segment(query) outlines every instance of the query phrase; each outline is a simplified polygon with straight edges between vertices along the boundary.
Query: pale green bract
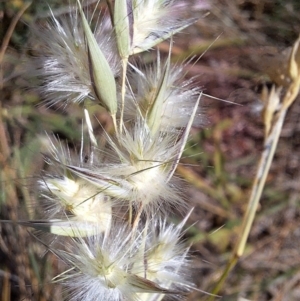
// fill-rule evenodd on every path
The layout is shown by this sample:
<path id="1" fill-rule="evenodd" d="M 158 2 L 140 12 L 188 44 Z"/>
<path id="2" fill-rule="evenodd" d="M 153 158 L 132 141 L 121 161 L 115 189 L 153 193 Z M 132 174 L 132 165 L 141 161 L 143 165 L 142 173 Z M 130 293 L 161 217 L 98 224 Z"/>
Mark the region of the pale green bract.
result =
<path id="1" fill-rule="evenodd" d="M 131 7 L 131 0 L 115 0 L 114 15 L 114 24 L 116 35 L 117 42 L 120 55 L 123 58 L 128 58 L 128 57 L 131 53 L 130 49 L 131 45 L 130 28 L 130 21 L 129 19 L 131 15 L 132 17 L 132 11 L 129 11 L 128 7 Z"/>
<path id="2" fill-rule="evenodd" d="M 83 11 L 79 0 L 77 0 L 82 21 L 84 32 L 86 36 L 91 66 L 92 69 L 91 72 L 93 78 L 92 81 L 94 86 L 95 92 L 99 98 L 101 102 L 107 109 L 111 115 L 115 115 L 117 111 L 117 106 L 116 85 L 114 77 L 110 67 L 105 57 L 100 49 L 94 36 L 87 21 Z"/>

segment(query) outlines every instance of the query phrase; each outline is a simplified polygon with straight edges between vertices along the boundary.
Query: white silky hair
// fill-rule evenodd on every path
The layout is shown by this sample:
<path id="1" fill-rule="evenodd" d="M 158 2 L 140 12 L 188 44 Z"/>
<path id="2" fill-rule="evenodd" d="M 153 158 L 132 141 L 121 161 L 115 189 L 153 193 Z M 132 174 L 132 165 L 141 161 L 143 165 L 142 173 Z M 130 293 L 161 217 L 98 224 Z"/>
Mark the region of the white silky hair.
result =
<path id="1" fill-rule="evenodd" d="M 33 60 L 31 73 L 39 77 L 43 85 L 39 89 L 43 97 L 45 103 L 51 106 L 56 105 L 64 107 L 70 102 L 79 103 L 88 98 L 93 100 L 97 99 L 92 84 L 90 73 L 90 66 L 87 45 L 79 14 L 77 9 L 73 9 L 70 14 L 63 15 L 58 17 L 52 15 L 51 19 L 44 25 L 37 25 L 32 28 L 36 38 L 39 42 L 37 49 L 37 57 Z M 93 32 L 99 46 L 107 60 L 115 77 L 117 77 L 120 71 L 119 58 L 116 49 L 112 27 L 108 16 L 104 16 L 96 25 Z"/>

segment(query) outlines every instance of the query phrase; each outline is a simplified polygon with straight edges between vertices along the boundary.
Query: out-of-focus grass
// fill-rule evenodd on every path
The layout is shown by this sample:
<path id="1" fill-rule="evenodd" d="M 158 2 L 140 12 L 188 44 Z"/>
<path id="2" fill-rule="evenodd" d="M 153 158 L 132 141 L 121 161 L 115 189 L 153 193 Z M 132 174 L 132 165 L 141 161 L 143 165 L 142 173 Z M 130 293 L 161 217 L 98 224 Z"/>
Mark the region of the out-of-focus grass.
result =
<path id="1" fill-rule="evenodd" d="M 191 184 L 187 198 L 195 207 L 191 222 L 198 222 L 187 232 L 188 240 L 195 243 L 192 248 L 196 262 L 195 276 L 199 289 L 209 291 L 216 281 L 230 255 L 247 201 L 257 161 L 262 150 L 263 130 L 259 114 L 255 113 L 260 104 L 257 89 L 262 81 L 268 81 L 267 68 L 279 60 L 281 49 L 291 45 L 300 32 L 299 1 L 247 1 L 211 1 L 212 7 L 210 15 L 200 19 L 188 32 L 177 37 L 174 44 L 175 60 L 181 60 L 191 55 L 199 56 L 206 52 L 200 60 L 187 66 L 191 75 L 197 75 L 205 93 L 242 104 L 242 106 L 232 105 L 207 98 L 203 98 L 207 123 L 204 129 L 195 129 L 187 148 L 178 173 Z M 0 171 L 1 190 L 0 197 L 0 219 L 24 219 L 32 216 L 38 194 L 36 180 L 44 166 L 41 152 L 45 151 L 42 143 L 45 132 L 54 133 L 76 145 L 80 140 L 80 133 L 74 130 L 81 122 L 81 115 L 75 105 L 64 111 L 38 107 L 40 96 L 27 88 L 32 85 L 23 75 L 23 61 L 31 54 L 26 45 L 29 38 L 28 23 L 45 18 L 49 14 L 48 5 L 62 14 L 69 1 L 33 1 L 14 31 L 1 68 L 2 88 L 1 94 L 0 125 L 1 138 Z M 223 300 L 237 300 L 242 297 L 252 300 L 299 300 L 300 242 L 299 174 L 300 158 L 299 121 L 300 105 L 296 103 L 289 114 L 275 160 L 269 176 L 255 224 L 252 230 L 245 254 L 231 275 L 223 291 Z M 54 255 L 42 256 L 44 250 L 41 245 L 24 230 L 14 225 L 1 225 L 0 246 L 0 300 L 59 300 L 60 291 L 50 285 L 52 274 L 58 268 Z M 21 0 L 10 0 L 1 4 L 2 27 L 0 33 L 1 39 L 13 17 L 25 3 Z M 193 292 L 188 300 L 205 300 L 205 294 Z M 95 113 L 100 119 L 105 117 L 101 111 Z M 168 51 L 169 47 L 163 44 L 160 50 Z"/>
<path id="2" fill-rule="evenodd" d="M 45 151 L 43 144 L 44 132 L 55 133 L 74 143 L 80 139 L 80 133 L 73 130 L 80 122 L 81 118 L 75 108 L 70 115 L 58 111 L 50 110 L 36 106 L 41 103 L 40 96 L 33 90 L 29 89 L 33 84 L 29 80 L 24 68 L 29 52 L 27 46 L 29 36 L 28 23 L 32 22 L 37 14 L 48 13 L 49 9 L 48 4 L 35 1 L 25 13 L 15 28 L 10 38 L 10 43 L 3 60 L 0 71 L 1 80 L 0 129 L 0 181 L 1 185 L 0 202 L 0 219 L 13 221 L 34 218 L 36 204 L 38 199 L 37 183 L 44 165 L 41 153 Z M 51 280 L 58 268 L 56 258 L 49 253 L 44 256 L 44 248 L 25 229 L 13 224 L 0 224 L 0 299 L 4 301 L 17 300 L 60 300 L 61 292 L 59 288 L 54 289 Z M 2 25 L 0 35 L 2 41 L 14 17 L 26 3 L 22 1 L 8 1 L 1 4 L 1 11 Z M 56 6 L 62 5 L 62 1 L 57 1 Z"/>

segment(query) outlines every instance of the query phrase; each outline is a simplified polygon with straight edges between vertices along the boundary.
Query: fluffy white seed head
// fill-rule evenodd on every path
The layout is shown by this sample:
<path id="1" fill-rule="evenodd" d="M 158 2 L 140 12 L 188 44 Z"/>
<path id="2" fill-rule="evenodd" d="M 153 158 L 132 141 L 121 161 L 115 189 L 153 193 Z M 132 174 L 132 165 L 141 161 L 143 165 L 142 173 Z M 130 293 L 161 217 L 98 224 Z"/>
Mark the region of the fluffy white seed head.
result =
<path id="1" fill-rule="evenodd" d="M 183 17 L 186 10 L 182 9 L 180 10 L 176 9 L 176 3 L 181 1 L 173 0 L 133 0 L 133 26 L 132 49 L 132 53 L 138 53 L 147 50 L 151 48 L 160 42 L 167 39 L 172 35 L 193 23 L 196 19 L 184 19 Z"/>
<path id="2" fill-rule="evenodd" d="M 161 64 L 158 58 L 157 64 L 141 70 L 135 68 L 129 76 L 130 92 L 127 93 L 125 112 L 125 118 L 128 120 L 134 120 L 135 116 L 139 114 L 149 123 L 149 119 L 154 106 L 159 107 L 155 112 L 155 126 L 161 131 L 173 131 L 187 126 L 196 102 L 201 92 L 199 88 L 193 82 L 193 80 L 183 80 L 182 76 L 184 66 L 180 65 L 175 65 L 169 68 L 167 63 Z M 204 123 L 202 119 L 200 106 L 193 121 L 193 126 L 198 126 Z M 156 105 L 157 100 L 163 103 L 160 105 Z"/>
<path id="3" fill-rule="evenodd" d="M 41 43 L 37 50 L 38 54 L 35 60 L 35 69 L 33 73 L 39 76 L 43 80 L 43 85 L 40 90 L 44 97 L 46 103 L 50 105 L 58 104 L 64 107 L 68 102 L 81 102 L 88 98 L 100 101 L 95 93 L 92 83 L 91 76 L 91 66 L 89 61 L 87 45 L 79 13 L 75 7 L 69 7 L 72 11 L 70 14 L 57 18 L 53 15 L 51 20 L 43 26 L 38 26 L 33 29 L 35 35 Z M 114 75 L 117 76 L 119 72 L 119 58 L 117 53 L 113 35 L 113 31 L 108 18 L 103 18 L 100 24 L 98 24 L 94 30 L 94 35 Z"/>
<path id="4" fill-rule="evenodd" d="M 112 216 L 112 204 L 109 196 L 102 193 L 96 186 L 85 180 L 70 173 L 65 166 L 76 160 L 72 160 L 71 155 L 68 149 L 63 147 L 58 141 L 54 142 L 49 139 L 51 157 L 47 159 L 48 164 L 52 165 L 55 169 L 56 174 L 51 176 L 45 176 L 40 182 L 40 186 L 42 189 L 44 196 L 44 200 L 47 218 L 54 218 L 67 219 L 73 222 L 88 222 L 98 224 L 98 228 L 100 228 L 104 231 L 110 228 Z M 82 161 L 78 159 L 76 163 L 80 165 Z"/>
<path id="5" fill-rule="evenodd" d="M 145 212 L 151 213 L 182 204 L 182 200 L 179 196 L 178 190 L 174 184 L 169 181 L 169 175 L 173 171 L 181 145 L 181 140 L 178 135 L 172 133 L 164 134 L 158 133 L 154 138 L 146 124 L 143 120 L 137 120 L 136 124 L 130 130 L 124 129 L 123 133 L 118 135 L 118 139 L 114 141 L 108 137 L 110 147 L 106 152 L 112 154 L 117 154 L 115 160 L 105 164 L 94 165 L 89 168 L 68 165 L 69 170 L 76 175 L 98 187 L 102 193 L 121 201 L 130 201 L 135 205 L 144 207 Z"/>
<path id="6" fill-rule="evenodd" d="M 57 253 L 70 268 L 67 274 L 63 273 L 57 279 L 63 282 L 69 292 L 69 300 L 73 301 L 78 300 L 85 301 L 102 300 L 109 301 L 107 300 L 117 301 L 122 300 L 123 295 L 132 296 L 129 300 L 136 299 L 130 289 L 130 285 L 126 286 L 127 278 L 129 275 L 127 271 L 126 260 L 126 256 L 122 251 L 127 248 L 128 240 L 128 234 L 123 228 L 115 232 L 115 237 L 113 238 L 101 235 L 90 236 L 87 240 L 72 241 L 67 246 L 67 251 Z"/>
<path id="7" fill-rule="evenodd" d="M 193 283 L 191 281 L 190 273 L 191 263 L 188 257 L 188 249 L 182 241 L 182 228 L 190 213 L 189 213 L 179 225 L 167 224 L 166 220 L 160 220 L 154 219 L 153 224 L 150 226 L 145 239 L 145 248 L 142 250 L 144 263 L 141 266 L 141 263 L 137 258 L 133 267 L 132 272 L 140 276 L 143 276 L 156 283 L 162 287 L 176 291 L 186 292 L 193 287 Z M 142 300 L 154 300 L 151 298 L 142 298 Z M 141 254 L 137 254 L 138 257 Z"/>
<path id="8" fill-rule="evenodd" d="M 82 239 L 72 240 L 69 244 L 65 244 L 66 251 L 54 251 L 68 266 L 68 270 L 57 277 L 56 280 L 63 282 L 69 293 L 68 300 L 77 301 L 117 301 L 126 300 L 139 301 L 138 293 L 150 293 L 154 294 L 161 293 L 173 293 L 169 290 L 165 289 L 145 278 L 132 273 L 133 260 L 135 259 L 134 255 L 141 246 L 139 236 L 135 239 L 132 235 L 124 226 L 120 226 L 114 225 L 110 231 L 103 234 L 91 236 L 86 239 Z M 96 234 L 99 231 L 95 230 Z"/>
<path id="9" fill-rule="evenodd" d="M 62 178 L 48 178 L 44 180 L 42 188 L 49 192 L 54 196 L 53 201 L 55 210 L 64 214 L 73 216 L 73 220 L 93 222 L 94 223 L 100 223 L 104 229 L 110 225 L 111 215 L 111 203 L 108 197 L 99 192 L 99 189 L 87 182 L 81 179 L 73 179 L 65 176 Z"/>

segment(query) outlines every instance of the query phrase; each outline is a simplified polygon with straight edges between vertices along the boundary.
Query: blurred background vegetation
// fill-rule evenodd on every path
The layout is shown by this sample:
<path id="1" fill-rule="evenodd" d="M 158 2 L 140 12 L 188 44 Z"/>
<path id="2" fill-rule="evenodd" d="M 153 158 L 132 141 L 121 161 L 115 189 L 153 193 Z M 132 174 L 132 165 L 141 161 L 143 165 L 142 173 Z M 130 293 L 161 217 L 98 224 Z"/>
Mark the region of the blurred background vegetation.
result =
<path id="1" fill-rule="evenodd" d="M 211 6 L 208 14 L 200 10 L 198 22 L 175 38 L 173 50 L 174 61 L 183 61 L 189 57 L 194 56 L 186 67 L 189 77 L 195 76 L 206 95 L 202 99 L 204 127 L 194 129 L 178 171 L 179 176 L 186 180 L 186 199 L 195 209 L 188 223 L 192 226 L 187 233 L 187 240 L 192 243 L 192 252 L 195 262 L 194 278 L 199 289 L 209 292 L 221 274 L 232 250 L 246 205 L 259 158 L 262 151 L 264 132 L 260 114 L 262 106 L 260 94 L 263 85 L 277 83 L 285 52 L 297 38 L 300 32 L 300 2 L 296 0 L 190 0 L 190 6 L 202 3 Z M 81 131 L 73 131 L 80 126 L 82 119 L 81 111 L 74 105 L 64 110 L 55 107 L 47 109 L 41 105 L 41 96 L 32 88 L 39 83 L 29 76 L 28 62 L 38 44 L 30 35 L 29 25 L 35 22 L 43 22 L 49 15 L 49 5 L 57 15 L 68 11 L 68 1 L 51 0 L 45 1 L 35 0 L 24 13 L 14 29 L 7 48 L 0 64 L 0 218 L 13 220 L 33 218 L 38 192 L 36 183 L 45 167 L 41 153 L 46 151 L 44 144 L 45 132 L 52 133 L 76 146 L 80 141 Z M 245 253 L 231 274 L 222 291 L 222 300 L 292 301 L 300 299 L 300 106 L 298 98 L 288 114 L 255 221 Z M 44 252 L 38 241 L 22 228 L 15 225 L 3 224 L 0 228 L 0 299 L 4 301 L 25 300 L 60 300 L 61 289 L 50 282 L 59 266 L 57 259 L 52 255 Z M 14 18 L 27 2 L 23 0 L 0 1 L 0 46 L 4 44 L 4 38 Z M 105 112 L 96 108 L 92 111 L 107 131 L 111 126 Z M 205 300 L 206 294 L 194 291 L 189 297 L 188 301 Z M 161 52 L 167 54 L 169 50 L 168 42 L 159 45 Z M 225 100 L 214 99 L 208 95 Z"/>

